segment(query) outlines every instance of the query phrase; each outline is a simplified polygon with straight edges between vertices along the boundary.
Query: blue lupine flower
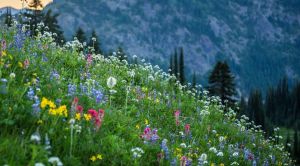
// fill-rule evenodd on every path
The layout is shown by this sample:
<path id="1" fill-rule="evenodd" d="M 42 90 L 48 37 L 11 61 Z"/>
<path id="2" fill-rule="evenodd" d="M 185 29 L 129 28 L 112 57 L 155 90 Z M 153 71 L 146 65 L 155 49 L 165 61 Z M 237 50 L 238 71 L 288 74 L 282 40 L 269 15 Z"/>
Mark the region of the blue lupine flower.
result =
<path id="1" fill-rule="evenodd" d="M 176 166 L 177 165 L 177 161 L 176 158 L 173 158 L 173 159 L 170 164 L 172 166 Z"/>
<path id="2" fill-rule="evenodd" d="M 167 139 L 164 139 L 161 144 L 161 148 L 164 153 L 166 160 L 170 159 L 169 158 L 169 150 L 167 146 Z"/>
<path id="3" fill-rule="evenodd" d="M 29 91 L 27 93 L 27 97 L 31 100 L 33 100 L 35 95 L 34 91 L 32 87 L 29 87 Z"/>
<path id="4" fill-rule="evenodd" d="M 191 166 L 192 164 L 192 160 L 191 159 L 187 159 L 186 162 L 186 166 Z"/>
<path id="5" fill-rule="evenodd" d="M 74 96 L 76 92 L 76 85 L 70 84 L 68 86 L 68 96 Z"/>
<path id="6" fill-rule="evenodd" d="M 40 114 L 40 101 L 38 97 L 36 96 L 33 98 L 35 99 L 35 103 L 33 105 L 32 103 L 33 114 L 37 116 L 41 115 Z"/>

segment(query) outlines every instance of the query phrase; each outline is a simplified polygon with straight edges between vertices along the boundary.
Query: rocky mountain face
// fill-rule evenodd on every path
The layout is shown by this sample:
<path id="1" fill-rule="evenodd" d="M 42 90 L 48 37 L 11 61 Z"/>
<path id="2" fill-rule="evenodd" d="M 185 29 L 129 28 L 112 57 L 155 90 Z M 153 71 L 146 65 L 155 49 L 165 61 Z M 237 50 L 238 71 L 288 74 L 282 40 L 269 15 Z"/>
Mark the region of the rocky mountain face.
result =
<path id="1" fill-rule="evenodd" d="M 94 28 L 99 35 L 103 48 L 108 51 L 120 46 L 124 48 L 128 54 L 135 54 L 153 63 L 158 64 L 167 70 L 170 56 L 176 47 L 183 47 L 185 52 L 186 74 L 190 75 L 193 71 L 198 72 L 201 83 L 207 80 L 207 75 L 217 60 L 227 60 L 235 76 L 240 91 L 246 93 L 252 88 L 266 89 L 270 85 L 274 85 L 283 75 L 287 75 L 291 80 L 299 78 L 300 72 L 300 1 L 296 0 L 285 1 L 281 0 L 168 0 L 153 0 L 149 1 L 129 0 L 55 0 L 52 4 L 48 5 L 45 10 L 51 9 L 60 14 L 58 18 L 67 38 L 71 39 L 75 31 L 79 27 L 90 33 Z"/>

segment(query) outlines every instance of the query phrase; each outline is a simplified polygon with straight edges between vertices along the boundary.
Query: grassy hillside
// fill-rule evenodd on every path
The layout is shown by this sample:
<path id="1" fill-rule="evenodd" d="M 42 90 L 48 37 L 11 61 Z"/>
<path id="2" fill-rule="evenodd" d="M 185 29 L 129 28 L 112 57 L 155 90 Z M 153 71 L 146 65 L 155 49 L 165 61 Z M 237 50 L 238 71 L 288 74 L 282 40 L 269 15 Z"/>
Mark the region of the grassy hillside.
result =
<path id="1" fill-rule="evenodd" d="M 235 119 L 235 110 L 225 111 L 218 98 L 208 96 L 206 91 L 192 89 L 179 85 L 174 78 L 163 72 L 156 66 L 147 65 L 141 60 L 137 60 L 139 64 L 129 64 L 125 61 L 120 61 L 114 56 L 105 58 L 101 55 L 88 54 L 89 50 L 76 41 L 68 43 L 61 47 L 52 42 L 51 34 L 47 33 L 34 38 L 29 37 L 25 27 L 17 25 L 9 29 L 2 27 L 0 37 L 1 42 L 0 67 L 0 165 L 6 164 L 11 165 L 75 165 L 264 165 L 292 165 L 289 155 L 285 152 L 282 145 L 275 145 L 275 139 L 264 139 L 262 131 L 247 120 L 249 118 Z"/>

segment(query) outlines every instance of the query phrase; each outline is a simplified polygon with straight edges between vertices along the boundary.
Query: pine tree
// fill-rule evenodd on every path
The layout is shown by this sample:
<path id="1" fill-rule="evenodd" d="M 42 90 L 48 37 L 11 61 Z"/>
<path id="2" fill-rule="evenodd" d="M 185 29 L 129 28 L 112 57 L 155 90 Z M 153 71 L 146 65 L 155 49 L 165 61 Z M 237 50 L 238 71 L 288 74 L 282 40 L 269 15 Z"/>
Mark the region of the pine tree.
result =
<path id="1" fill-rule="evenodd" d="M 46 13 L 43 18 L 43 21 L 46 27 L 48 27 L 48 30 L 45 31 L 49 31 L 56 35 L 54 36 L 55 40 L 57 43 L 61 43 L 62 45 L 62 41 L 64 41 L 65 40 L 63 34 L 63 32 L 60 27 L 58 23 L 57 18 L 60 15 L 58 14 L 52 14 L 52 10 L 50 8 Z"/>
<path id="2" fill-rule="evenodd" d="M 174 63 L 174 73 L 177 79 L 178 79 L 178 58 L 177 51 L 175 48 L 174 59 L 173 57 Z"/>
<path id="3" fill-rule="evenodd" d="M 12 19 L 11 8 L 10 10 L 7 6 L 7 9 L 5 17 L 5 22 L 4 23 L 9 27 L 11 27 L 12 23 Z"/>
<path id="4" fill-rule="evenodd" d="M 82 43 L 86 42 L 86 39 L 85 32 L 79 27 L 76 32 L 74 36 L 75 37 L 76 37 L 78 41 Z"/>
<path id="5" fill-rule="evenodd" d="M 184 64 L 184 54 L 182 46 L 180 49 L 180 53 L 179 66 L 179 79 L 181 83 L 181 84 L 185 84 L 185 79 Z"/>
<path id="6" fill-rule="evenodd" d="M 94 48 L 96 54 L 103 54 L 103 53 L 100 47 L 100 42 L 98 37 L 95 31 L 96 30 L 93 30 L 91 36 L 91 38 L 88 45 Z"/>
<path id="7" fill-rule="evenodd" d="M 127 56 L 126 55 L 122 48 L 122 47 L 119 46 L 116 53 L 117 58 L 121 61 L 123 60 L 127 60 Z"/>
<path id="8" fill-rule="evenodd" d="M 219 60 L 215 66 L 212 72 L 209 77 L 209 81 L 208 89 L 211 95 L 218 96 L 220 97 L 223 104 L 225 104 L 225 101 L 227 101 L 229 105 L 229 106 L 233 106 L 235 101 L 234 96 L 236 93 L 234 81 L 234 77 L 231 73 L 228 64 L 225 62 L 220 62 Z"/>
<path id="9" fill-rule="evenodd" d="M 255 90 L 250 93 L 250 94 L 248 102 L 248 113 L 250 113 L 250 114 L 249 118 L 253 120 L 254 121 L 256 125 L 261 125 L 263 130 L 264 128 L 265 130 L 265 116 L 263 107 L 262 98 L 261 92 L 259 90 Z"/>
<path id="10" fill-rule="evenodd" d="M 274 123 L 275 122 L 276 110 L 276 100 L 275 91 L 272 87 L 270 88 L 269 88 L 268 92 L 267 92 L 265 105 L 266 115 L 270 121 L 270 122 Z"/>
<path id="11" fill-rule="evenodd" d="M 247 115 L 246 110 L 247 112 L 247 104 L 245 100 L 244 96 L 241 96 L 240 102 L 239 105 L 239 109 L 238 116 L 241 117 L 243 115 Z"/>
<path id="12" fill-rule="evenodd" d="M 170 55 L 169 69 L 169 74 L 172 75 L 174 74 L 174 66 L 173 55 Z"/>
<path id="13" fill-rule="evenodd" d="M 192 83 L 192 88 L 196 88 L 197 81 L 196 74 L 197 73 L 193 72 Z"/>

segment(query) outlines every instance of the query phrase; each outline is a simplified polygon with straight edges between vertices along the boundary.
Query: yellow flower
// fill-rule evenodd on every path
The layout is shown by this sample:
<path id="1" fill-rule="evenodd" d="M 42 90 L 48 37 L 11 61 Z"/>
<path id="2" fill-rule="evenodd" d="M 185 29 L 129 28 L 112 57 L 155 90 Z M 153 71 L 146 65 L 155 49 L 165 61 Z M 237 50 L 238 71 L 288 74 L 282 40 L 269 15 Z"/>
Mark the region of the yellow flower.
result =
<path id="1" fill-rule="evenodd" d="M 23 66 L 22 62 L 18 62 L 18 66 L 21 68 L 23 68 Z"/>
<path id="2" fill-rule="evenodd" d="M 75 119 L 79 121 L 81 118 L 81 114 L 80 113 L 76 113 L 75 118 Z"/>
<path id="3" fill-rule="evenodd" d="M 60 106 L 57 110 L 57 113 L 61 116 L 63 116 L 63 114 L 66 118 L 67 116 L 67 110 L 66 105 L 64 105 Z"/>
<path id="4" fill-rule="evenodd" d="M 55 103 L 49 100 L 47 104 L 49 105 L 49 107 L 54 109 L 55 107 L 56 109 L 56 105 L 54 104 Z"/>
<path id="5" fill-rule="evenodd" d="M 93 117 L 89 114 L 84 114 L 84 117 L 86 121 L 88 121 Z"/>
<path id="6" fill-rule="evenodd" d="M 49 110 L 49 114 L 52 115 L 57 115 L 58 113 L 56 109 L 54 109 L 50 108 Z"/>
<path id="7" fill-rule="evenodd" d="M 214 162 L 213 164 L 212 162 L 210 166 L 215 166 Z"/>
<path id="8" fill-rule="evenodd" d="M 93 156 L 89 159 L 93 162 L 96 161 L 97 157 L 96 159 L 96 156 Z"/>
<path id="9" fill-rule="evenodd" d="M 145 125 L 148 125 L 149 123 L 149 122 L 146 118 L 145 120 Z"/>
<path id="10" fill-rule="evenodd" d="M 43 120 L 39 120 L 38 119 L 37 124 L 42 124 L 43 122 Z"/>
<path id="11" fill-rule="evenodd" d="M 44 97 L 43 97 L 40 105 L 43 110 L 47 105 L 48 101 L 45 97 Z"/>
<path id="12" fill-rule="evenodd" d="M 138 123 L 135 127 L 138 129 L 140 129 L 140 125 Z"/>
<path id="13" fill-rule="evenodd" d="M 6 54 L 7 56 L 6 51 L 2 51 L 2 56 L 6 56 Z"/>
<path id="14" fill-rule="evenodd" d="M 222 164 L 221 162 L 220 166 L 224 166 L 223 162 Z"/>
<path id="15" fill-rule="evenodd" d="M 97 157 L 97 159 L 102 160 L 103 159 L 101 154 L 98 154 Z"/>

